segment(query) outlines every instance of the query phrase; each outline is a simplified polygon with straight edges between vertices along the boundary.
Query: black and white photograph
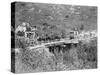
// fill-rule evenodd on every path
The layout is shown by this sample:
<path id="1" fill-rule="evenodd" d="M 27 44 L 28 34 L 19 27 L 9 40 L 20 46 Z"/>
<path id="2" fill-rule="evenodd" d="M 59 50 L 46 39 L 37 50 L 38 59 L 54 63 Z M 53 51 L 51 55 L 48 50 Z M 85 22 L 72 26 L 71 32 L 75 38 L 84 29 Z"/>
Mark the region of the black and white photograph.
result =
<path id="1" fill-rule="evenodd" d="M 97 52 L 98 54 L 97 43 L 98 38 L 97 33 L 98 33 L 97 16 L 98 7 L 96 6 L 81 5 L 59 4 L 48 3 L 28 2 L 12 2 L 11 5 L 11 72 L 16 73 L 29 73 L 46 72 L 63 71 L 76 70 L 93 69 L 97 69 L 98 67 Z"/>

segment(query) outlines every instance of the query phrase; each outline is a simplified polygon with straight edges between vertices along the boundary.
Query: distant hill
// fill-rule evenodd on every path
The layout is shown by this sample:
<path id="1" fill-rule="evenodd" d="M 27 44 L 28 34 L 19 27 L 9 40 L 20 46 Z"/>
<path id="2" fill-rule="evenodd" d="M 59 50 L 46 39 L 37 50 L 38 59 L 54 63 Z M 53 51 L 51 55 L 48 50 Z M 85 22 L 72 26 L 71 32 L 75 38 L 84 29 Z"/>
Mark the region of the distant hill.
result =
<path id="1" fill-rule="evenodd" d="M 29 3 L 21 2 L 23 3 L 17 2 L 16 5 L 16 10 L 15 14 L 16 18 L 16 26 L 20 24 L 22 22 L 27 22 L 32 26 L 36 26 L 40 28 L 41 32 L 48 32 L 48 34 L 51 30 L 52 32 L 56 32 L 60 33 L 63 30 L 68 31 L 75 27 L 81 27 L 79 26 L 84 25 L 84 30 L 97 30 L 97 7 L 91 6 L 76 6 L 57 4 L 58 5 L 53 4 L 49 4 L 37 3 Z"/>

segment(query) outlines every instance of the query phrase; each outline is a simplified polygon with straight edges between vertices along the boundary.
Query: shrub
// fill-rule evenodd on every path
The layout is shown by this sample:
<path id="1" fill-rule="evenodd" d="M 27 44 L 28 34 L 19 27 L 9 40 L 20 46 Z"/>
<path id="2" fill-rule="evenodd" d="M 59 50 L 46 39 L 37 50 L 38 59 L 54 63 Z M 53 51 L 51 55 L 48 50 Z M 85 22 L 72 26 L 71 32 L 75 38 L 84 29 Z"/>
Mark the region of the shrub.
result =
<path id="1" fill-rule="evenodd" d="M 95 44 L 93 44 L 94 41 L 91 41 L 90 43 L 85 43 L 84 45 L 83 43 L 80 43 L 77 49 L 78 50 L 78 57 L 79 59 L 83 60 L 84 63 L 84 66 L 86 66 L 86 64 L 90 62 L 90 63 L 97 63 L 97 46 L 96 43 Z M 97 64 L 94 64 L 95 66 L 97 66 Z M 92 65 L 90 66 L 92 68 Z M 95 41 L 96 42 L 96 41 Z"/>
<path id="2" fill-rule="evenodd" d="M 44 50 L 46 49 L 42 49 L 42 48 L 38 50 L 34 49 L 36 50 L 25 50 L 22 54 L 22 58 L 21 56 L 22 62 L 23 63 L 26 65 L 28 65 L 28 67 L 31 67 L 33 71 L 35 70 L 40 71 L 38 70 L 45 71 L 55 70 L 55 68 L 54 57 L 50 55 L 49 57 L 49 54 Z M 40 51 L 41 51 L 41 52 L 40 53 Z"/>

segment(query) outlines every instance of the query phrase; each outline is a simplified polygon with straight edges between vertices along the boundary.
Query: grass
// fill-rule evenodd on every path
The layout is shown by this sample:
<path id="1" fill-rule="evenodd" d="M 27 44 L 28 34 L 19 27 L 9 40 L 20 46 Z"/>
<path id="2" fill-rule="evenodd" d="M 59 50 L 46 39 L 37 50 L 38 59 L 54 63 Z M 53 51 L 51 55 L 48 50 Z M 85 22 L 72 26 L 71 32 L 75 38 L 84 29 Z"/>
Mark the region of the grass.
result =
<path id="1" fill-rule="evenodd" d="M 97 48 L 95 47 L 98 47 L 94 44 L 91 43 L 95 42 L 97 41 L 92 41 L 92 42 L 84 44 L 82 43 L 78 43 L 80 44 L 76 47 L 71 47 L 70 49 L 66 48 L 62 48 L 59 52 L 58 49 L 60 48 L 54 48 L 54 52 L 47 52 L 48 48 L 46 51 L 46 48 L 42 48 L 33 50 L 21 50 L 23 51 L 19 54 L 15 56 L 17 57 L 16 59 L 16 72 L 20 71 L 21 72 L 38 72 L 53 71 L 58 71 L 69 70 L 84 69 L 90 69 L 97 68 Z M 64 52 L 62 51 L 65 50 Z"/>

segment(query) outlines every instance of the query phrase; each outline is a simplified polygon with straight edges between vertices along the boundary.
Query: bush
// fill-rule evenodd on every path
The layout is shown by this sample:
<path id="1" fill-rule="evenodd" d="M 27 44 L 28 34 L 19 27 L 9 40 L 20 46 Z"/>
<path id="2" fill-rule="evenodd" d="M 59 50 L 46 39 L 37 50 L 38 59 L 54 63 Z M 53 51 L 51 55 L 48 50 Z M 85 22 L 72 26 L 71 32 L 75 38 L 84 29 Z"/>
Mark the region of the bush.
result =
<path id="1" fill-rule="evenodd" d="M 27 67 L 31 67 L 31 68 L 34 72 L 35 70 L 40 71 L 38 70 L 45 71 L 51 71 L 55 70 L 54 56 L 53 58 L 53 56 L 48 54 L 45 50 L 45 49 L 42 48 L 37 50 L 36 49 L 34 50 L 26 50 L 22 53 L 22 57 L 21 58 L 23 64 L 24 62 L 24 64 L 29 66 Z"/>
<path id="2" fill-rule="evenodd" d="M 91 63 L 95 65 L 92 65 L 90 66 L 92 68 L 92 66 L 96 65 L 95 66 L 97 66 L 97 46 L 96 43 L 95 44 L 93 44 L 93 41 L 90 42 L 90 43 L 85 43 L 84 45 L 83 43 L 80 43 L 77 49 L 78 49 L 78 58 L 81 59 L 84 62 L 84 67 L 87 66 L 87 63 Z M 96 41 L 95 42 L 96 42 Z M 95 64 L 94 63 L 95 63 Z"/>

